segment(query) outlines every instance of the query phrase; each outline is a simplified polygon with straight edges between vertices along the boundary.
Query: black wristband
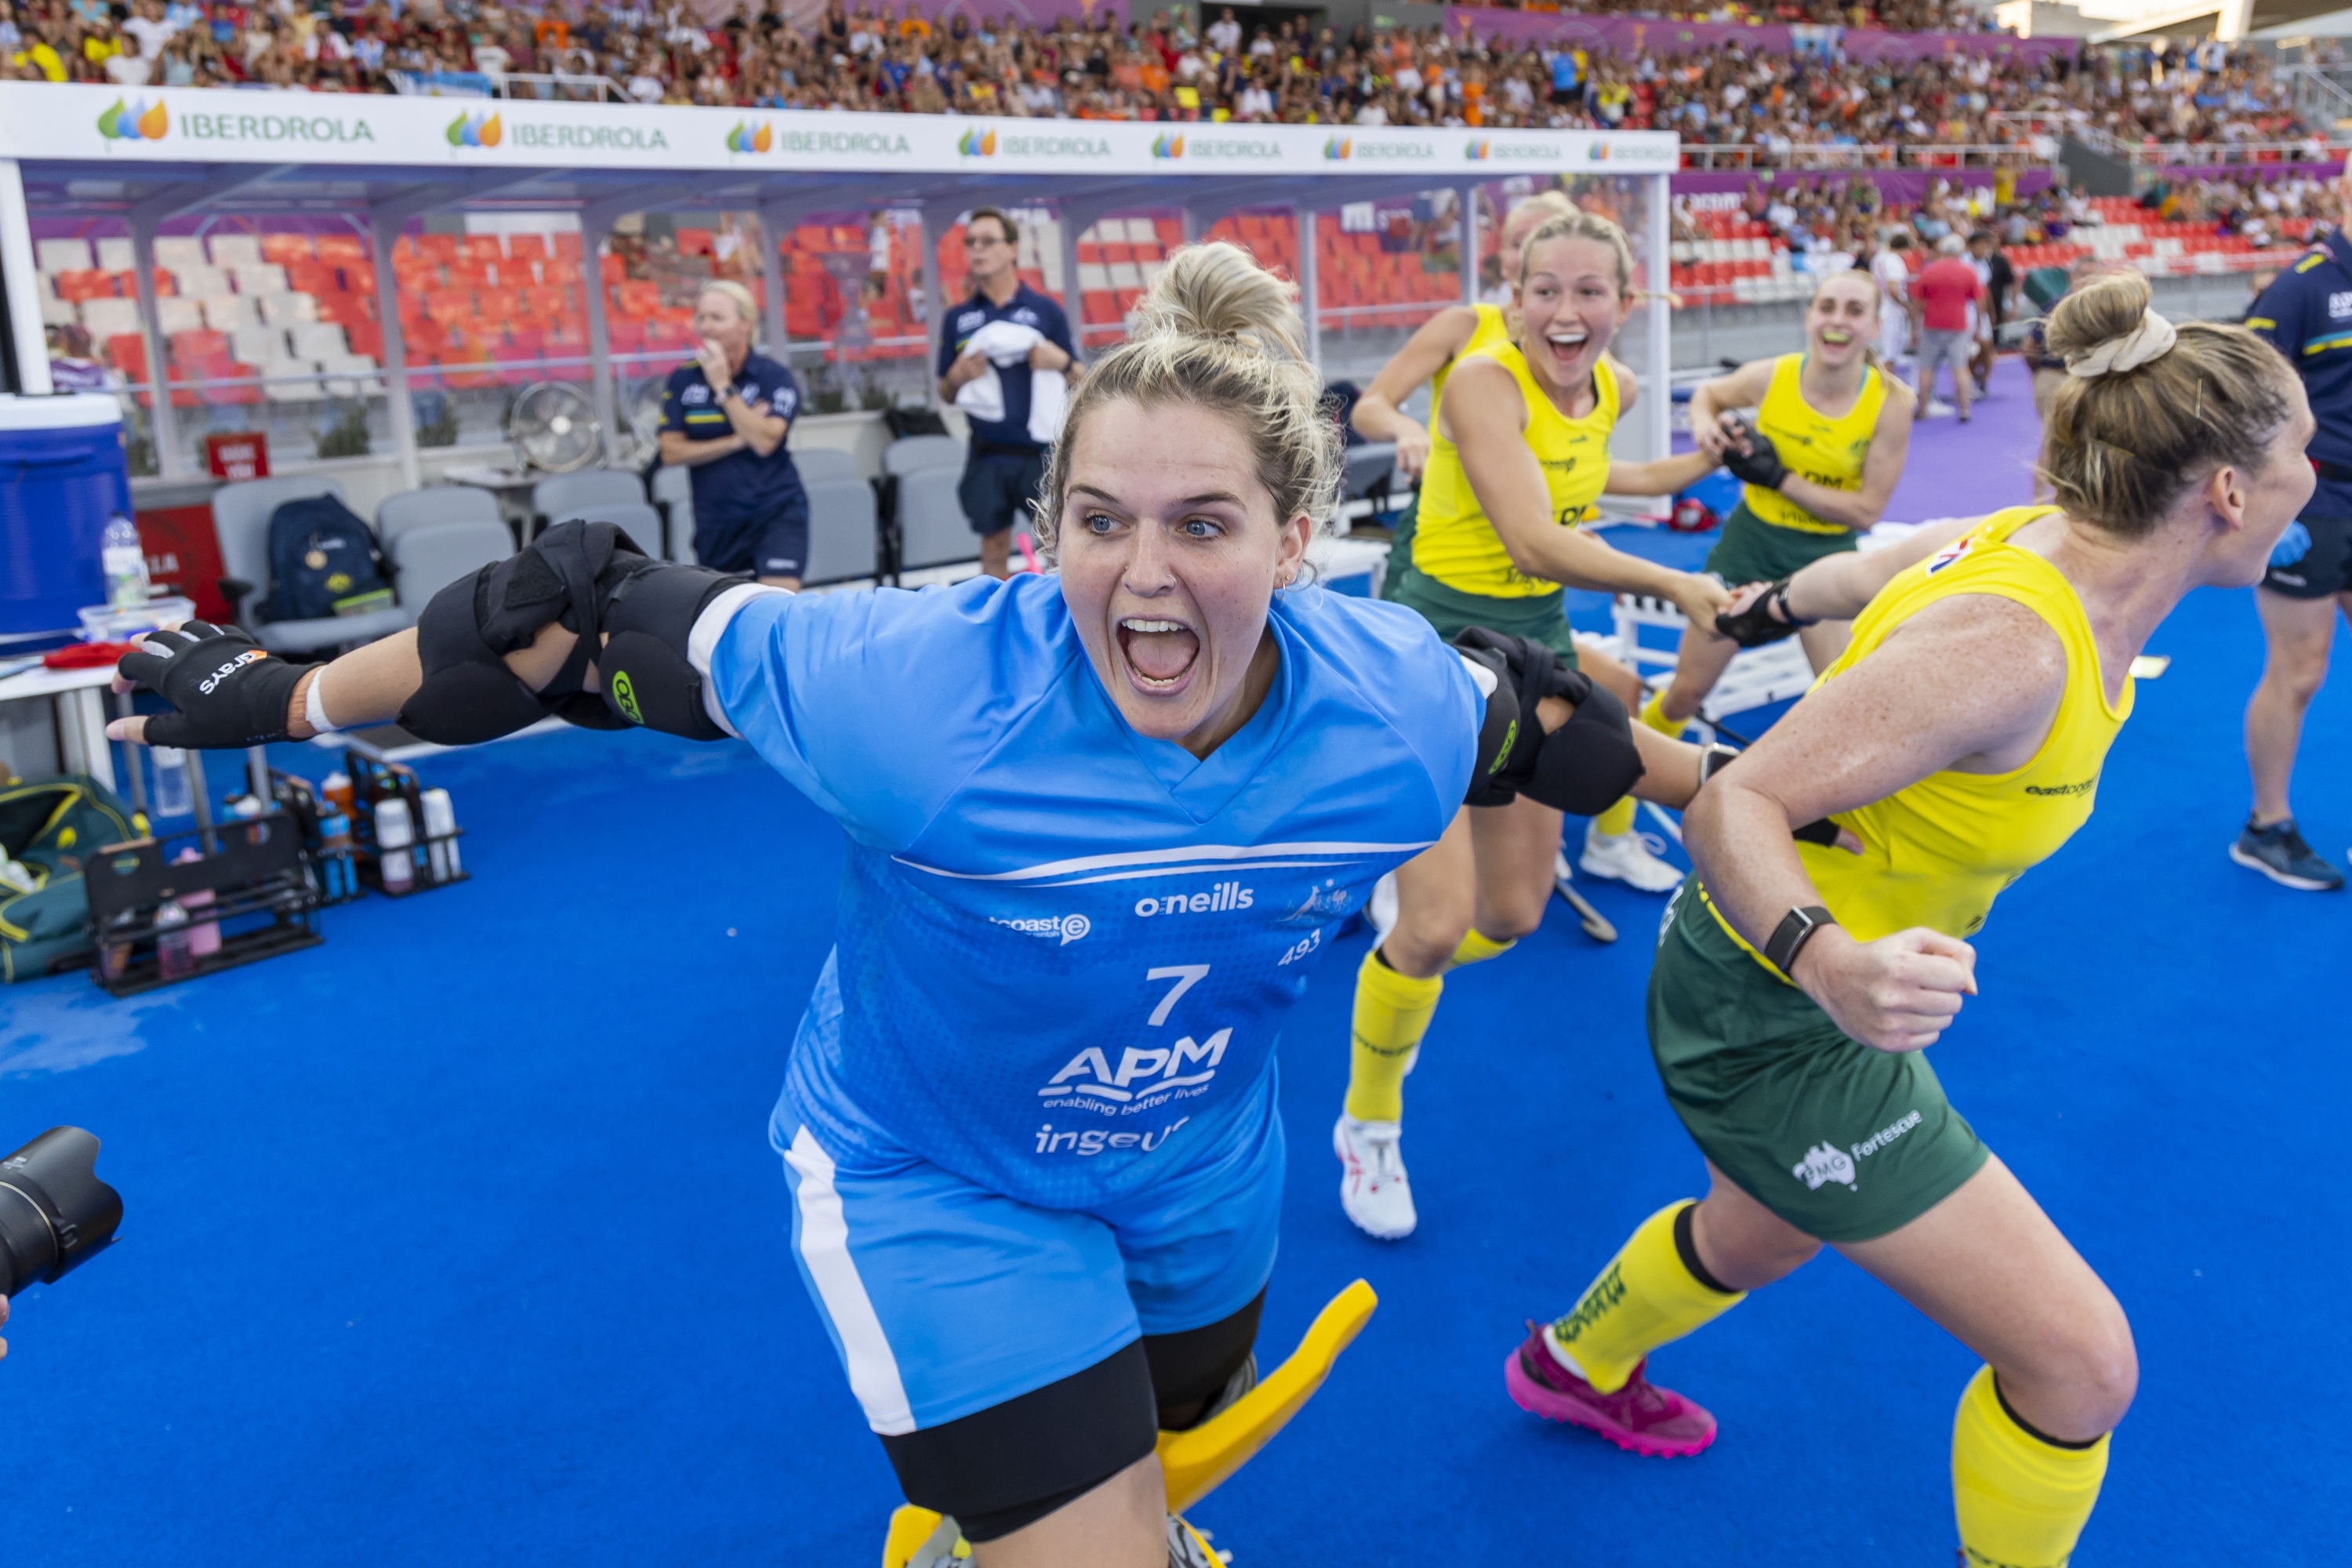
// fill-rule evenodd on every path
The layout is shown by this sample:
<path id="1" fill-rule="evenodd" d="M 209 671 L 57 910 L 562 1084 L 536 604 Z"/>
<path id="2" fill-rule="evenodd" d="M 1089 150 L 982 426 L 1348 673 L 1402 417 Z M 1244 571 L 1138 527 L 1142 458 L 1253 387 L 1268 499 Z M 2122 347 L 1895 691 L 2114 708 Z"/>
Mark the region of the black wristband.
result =
<path id="1" fill-rule="evenodd" d="M 1832 913 L 1822 905 L 1790 909 L 1765 945 L 1764 957 L 1784 975 L 1789 975 L 1797 958 L 1811 937 L 1823 926 L 1837 923 Z"/>

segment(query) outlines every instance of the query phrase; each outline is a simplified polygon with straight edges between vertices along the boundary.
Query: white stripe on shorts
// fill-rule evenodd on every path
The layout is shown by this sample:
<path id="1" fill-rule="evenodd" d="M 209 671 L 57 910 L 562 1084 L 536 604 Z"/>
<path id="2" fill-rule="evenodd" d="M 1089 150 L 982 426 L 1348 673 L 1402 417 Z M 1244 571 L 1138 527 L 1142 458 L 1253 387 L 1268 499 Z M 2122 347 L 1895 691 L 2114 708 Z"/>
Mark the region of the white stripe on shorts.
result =
<path id="1" fill-rule="evenodd" d="M 797 1197 L 802 1223 L 801 1253 L 841 1343 L 851 1385 L 875 1433 L 900 1436 L 916 1430 L 910 1406 L 895 1358 L 849 1249 L 845 1208 L 835 1181 L 835 1165 L 803 1126 L 783 1156 L 800 1176 Z"/>

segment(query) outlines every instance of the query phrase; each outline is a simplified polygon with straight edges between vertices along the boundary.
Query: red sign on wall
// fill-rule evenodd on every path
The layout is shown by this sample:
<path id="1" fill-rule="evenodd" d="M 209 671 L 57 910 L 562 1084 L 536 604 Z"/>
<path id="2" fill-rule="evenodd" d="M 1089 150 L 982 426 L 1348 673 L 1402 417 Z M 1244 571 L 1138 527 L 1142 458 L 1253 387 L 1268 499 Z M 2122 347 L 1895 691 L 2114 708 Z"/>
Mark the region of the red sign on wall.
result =
<path id="1" fill-rule="evenodd" d="M 197 618 L 226 624 L 236 614 L 221 596 L 217 584 L 224 573 L 209 503 L 140 510 L 135 519 L 152 585 L 158 590 L 184 595 L 194 603 Z"/>
<path id="2" fill-rule="evenodd" d="M 266 436 L 258 431 L 208 435 L 205 439 L 210 474 L 216 478 L 233 481 L 248 480 L 270 475 Z"/>

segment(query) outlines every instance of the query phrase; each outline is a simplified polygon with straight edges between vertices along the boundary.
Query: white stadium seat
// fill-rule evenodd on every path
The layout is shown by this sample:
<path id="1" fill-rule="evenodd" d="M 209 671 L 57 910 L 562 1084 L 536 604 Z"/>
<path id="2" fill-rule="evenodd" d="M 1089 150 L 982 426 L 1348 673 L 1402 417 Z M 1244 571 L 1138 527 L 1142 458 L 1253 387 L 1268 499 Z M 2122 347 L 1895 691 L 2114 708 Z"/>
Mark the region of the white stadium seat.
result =
<path id="1" fill-rule="evenodd" d="M 273 264 L 238 265 L 230 270 L 236 290 L 242 294 L 263 296 L 284 293 L 290 288 L 285 268 Z"/>
<path id="2" fill-rule="evenodd" d="M 257 236 L 217 233 L 210 237 L 209 247 L 212 264 L 217 268 L 227 268 L 263 265 Z"/>
<path id="3" fill-rule="evenodd" d="M 203 312 L 197 300 L 176 296 L 163 296 L 157 300 L 158 326 L 163 334 L 169 335 L 175 332 L 202 330 L 204 326 Z"/>
<path id="4" fill-rule="evenodd" d="M 282 292 L 257 293 L 254 297 L 263 321 L 273 326 L 293 326 L 316 321 L 316 300 L 308 293 Z"/>
<path id="5" fill-rule="evenodd" d="M 93 268 L 94 262 L 89 242 L 79 238 L 51 238 L 36 241 L 37 260 L 39 270 L 52 274 L 72 270 L 87 270 Z"/>
<path id="6" fill-rule="evenodd" d="M 96 340 L 123 333 L 135 333 L 142 330 L 137 300 L 126 299 L 101 297 L 83 301 L 81 306 L 82 322 Z"/>
<path id="7" fill-rule="evenodd" d="M 321 360 L 346 353 L 349 346 L 342 328 L 335 323 L 312 321 L 292 327 L 289 335 L 297 357 Z"/>
<path id="8" fill-rule="evenodd" d="M 175 273 L 190 268 L 209 268 L 202 240 L 194 237 L 167 237 L 158 238 L 154 243 L 155 258 L 158 266 Z"/>
<path id="9" fill-rule="evenodd" d="M 249 298 L 229 294 L 222 294 L 203 298 L 201 303 L 206 326 L 214 331 L 229 331 L 240 327 L 260 325 L 253 300 Z"/>
<path id="10" fill-rule="evenodd" d="M 135 250 L 131 240 L 126 237 L 100 238 L 96 243 L 96 253 L 99 268 L 111 272 L 131 271 L 135 268 Z"/>
<path id="11" fill-rule="evenodd" d="M 240 363 L 259 366 L 288 357 L 288 345 L 283 332 L 274 329 L 247 325 L 241 325 L 228 330 L 231 357 Z"/>

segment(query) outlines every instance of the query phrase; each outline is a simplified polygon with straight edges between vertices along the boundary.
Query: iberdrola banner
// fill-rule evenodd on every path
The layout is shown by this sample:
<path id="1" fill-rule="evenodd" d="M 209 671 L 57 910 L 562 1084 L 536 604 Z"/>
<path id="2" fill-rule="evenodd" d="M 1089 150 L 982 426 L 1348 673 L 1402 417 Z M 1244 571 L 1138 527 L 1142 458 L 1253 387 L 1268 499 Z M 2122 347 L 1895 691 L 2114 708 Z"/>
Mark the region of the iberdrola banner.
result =
<path id="1" fill-rule="evenodd" d="M 1172 175 L 1429 174 L 1433 184 L 1518 174 L 1641 174 L 1674 172 L 1680 159 L 1673 133 L 1101 121 L 764 110 L 234 89 L 124 89 L 111 86 L 0 82 L 0 155 L 32 161 L 579 168 L 746 172 L 762 171 Z"/>

